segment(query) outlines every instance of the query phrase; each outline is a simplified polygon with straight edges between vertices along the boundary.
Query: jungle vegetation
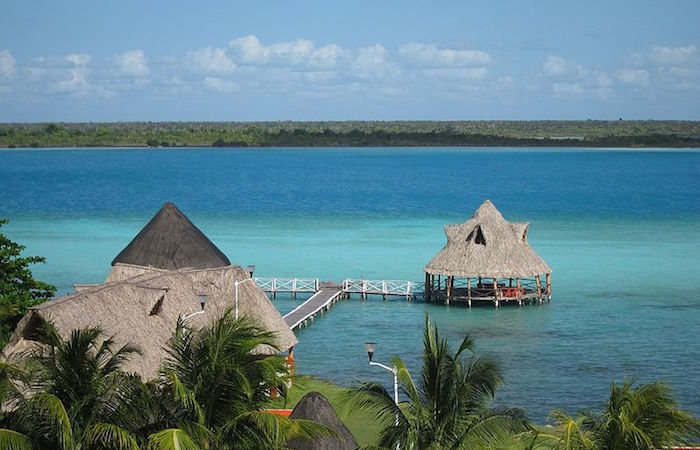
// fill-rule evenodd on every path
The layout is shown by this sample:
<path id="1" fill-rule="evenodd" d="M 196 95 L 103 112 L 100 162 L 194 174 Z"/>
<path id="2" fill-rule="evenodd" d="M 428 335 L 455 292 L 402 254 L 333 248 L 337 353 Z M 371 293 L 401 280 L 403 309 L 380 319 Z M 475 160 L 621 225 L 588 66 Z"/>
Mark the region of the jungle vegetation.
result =
<path id="1" fill-rule="evenodd" d="M 128 122 L 106 123 L 52 123 L 0 124 L 0 147 L 189 147 L 193 146 L 232 147 L 309 147 L 420 146 L 526 146 L 551 147 L 700 147 L 700 121 L 665 121 L 587 120 L 583 121 L 341 121 L 289 122 Z"/>

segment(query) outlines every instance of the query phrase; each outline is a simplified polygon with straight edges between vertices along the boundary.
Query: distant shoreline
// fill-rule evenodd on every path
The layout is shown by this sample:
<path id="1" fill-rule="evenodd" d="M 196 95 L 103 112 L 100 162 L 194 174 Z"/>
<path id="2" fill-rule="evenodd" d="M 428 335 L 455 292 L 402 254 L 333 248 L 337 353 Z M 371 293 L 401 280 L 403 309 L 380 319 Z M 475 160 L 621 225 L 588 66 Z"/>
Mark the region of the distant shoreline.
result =
<path id="1" fill-rule="evenodd" d="M 309 148 L 322 147 L 447 147 L 598 148 L 700 148 L 700 121 L 585 121 L 400 121 L 288 122 L 145 122 L 85 123 L 0 123 L 0 148 L 126 148 L 251 147 Z"/>

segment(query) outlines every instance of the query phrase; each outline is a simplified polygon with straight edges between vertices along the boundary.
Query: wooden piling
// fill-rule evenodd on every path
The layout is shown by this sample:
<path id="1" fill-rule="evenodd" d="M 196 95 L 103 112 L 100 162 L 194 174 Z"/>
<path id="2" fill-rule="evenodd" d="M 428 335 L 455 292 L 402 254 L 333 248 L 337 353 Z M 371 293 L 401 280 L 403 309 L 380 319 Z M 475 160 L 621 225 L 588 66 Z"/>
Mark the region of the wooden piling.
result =
<path id="1" fill-rule="evenodd" d="M 425 284 L 424 293 L 425 299 L 428 303 L 430 300 L 430 295 L 432 286 L 431 283 L 431 275 L 427 272 L 426 271 L 425 278 Z"/>
<path id="2" fill-rule="evenodd" d="M 538 299 L 541 304 L 542 302 L 542 298 L 541 283 L 540 276 L 538 273 L 535 277 L 536 282 L 537 296 Z"/>
<path id="3" fill-rule="evenodd" d="M 446 282 L 446 295 L 445 304 L 449 306 L 451 298 L 452 292 L 452 282 L 453 277 L 449 276 L 448 275 Z"/>
<path id="4" fill-rule="evenodd" d="M 499 306 L 498 292 L 497 279 L 493 278 L 493 283 L 495 307 L 498 308 Z"/>
<path id="5" fill-rule="evenodd" d="M 471 279 L 469 278 L 467 278 L 467 294 L 468 302 L 468 306 L 470 309 L 472 305 L 471 296 Z"/>
<path id="6" fill-rule="evenodd" d="M 551 301 L 551 273 L 547 273 L 546 276 L 546 294 L 548 302 Z"/>

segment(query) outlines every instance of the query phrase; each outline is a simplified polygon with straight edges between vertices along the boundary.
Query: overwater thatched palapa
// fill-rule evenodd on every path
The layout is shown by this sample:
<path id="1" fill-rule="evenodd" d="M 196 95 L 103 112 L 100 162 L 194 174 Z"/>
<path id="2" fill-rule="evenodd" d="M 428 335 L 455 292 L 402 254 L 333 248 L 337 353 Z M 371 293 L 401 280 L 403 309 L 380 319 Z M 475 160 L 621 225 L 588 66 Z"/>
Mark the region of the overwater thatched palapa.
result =
<path id="1" fill-rule="evenodd" d="M 506 221 L 490 200 L 486 200 L 469 220 L 462 224 L 444 226 L 447 243 L 426 266 L 426 296 L 441 293 L 442 289 L 440 276 L 445 276 L 447 302 L 452 298 L 455 278 L 467 279 L 465 292 L 470 302 L 473 289 L 476 297 L 483 296 L 484 278 L 494 280 L 487 288 L 493 288 L 493 292 L 485 296 L 498 302 L 498 297 L 503 295 L 504 299 L 516 298 L 522 300 L 526 293 L 519 284 L 522 280 L 534 277 L 540 295 L 540 275 L 545 274 L 547 278 L 548 293 L 551 288 L 550 279 L 551 269 L 527 243 L 528 223 L 511 223 Z M 509 279 L 508 287 L 499 285 L 498 280 Z M 506 290 L 513 287 L 513 278 L 518 284 L 514 291 Z M 438 277 L 437 289 L 434 279 Z M 476 281 L 476 285 L 472 287 L 472 281 Z"/>
<path id="2" fill-rule="evenodd" d="M 308 440 L 297 438 L 290 441 L 287 445 L 289 448 L 297 450 L 353 450 L 358 448 L 358 444 L 354 437 L 348 429 L 338 417 L 332 406 L 328 401 L 325 396 L 317 392 L 309 392 L 300 400 L 292 412 L 289 418 L 296 419 L 304 419 L 311 420 L 317 423 L 325 426 L 335 432 L 337 436 L 325 436 L 312 440 Z"/>

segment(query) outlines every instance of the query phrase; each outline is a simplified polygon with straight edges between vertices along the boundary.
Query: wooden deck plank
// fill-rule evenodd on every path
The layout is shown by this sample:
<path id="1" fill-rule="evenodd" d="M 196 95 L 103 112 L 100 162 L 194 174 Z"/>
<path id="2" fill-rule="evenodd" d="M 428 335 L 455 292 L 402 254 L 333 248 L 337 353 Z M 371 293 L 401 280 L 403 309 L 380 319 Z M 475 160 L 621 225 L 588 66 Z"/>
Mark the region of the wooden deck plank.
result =
<path id="1" fill-rule="evenodd" d="M 343 291 L 341 286 L 325 285 L 310 298 L 293 310 L 286 314 L 283 318 L 290 329 L 294 329 L 329 305 L 330 303 L 341 295 Z"/>

